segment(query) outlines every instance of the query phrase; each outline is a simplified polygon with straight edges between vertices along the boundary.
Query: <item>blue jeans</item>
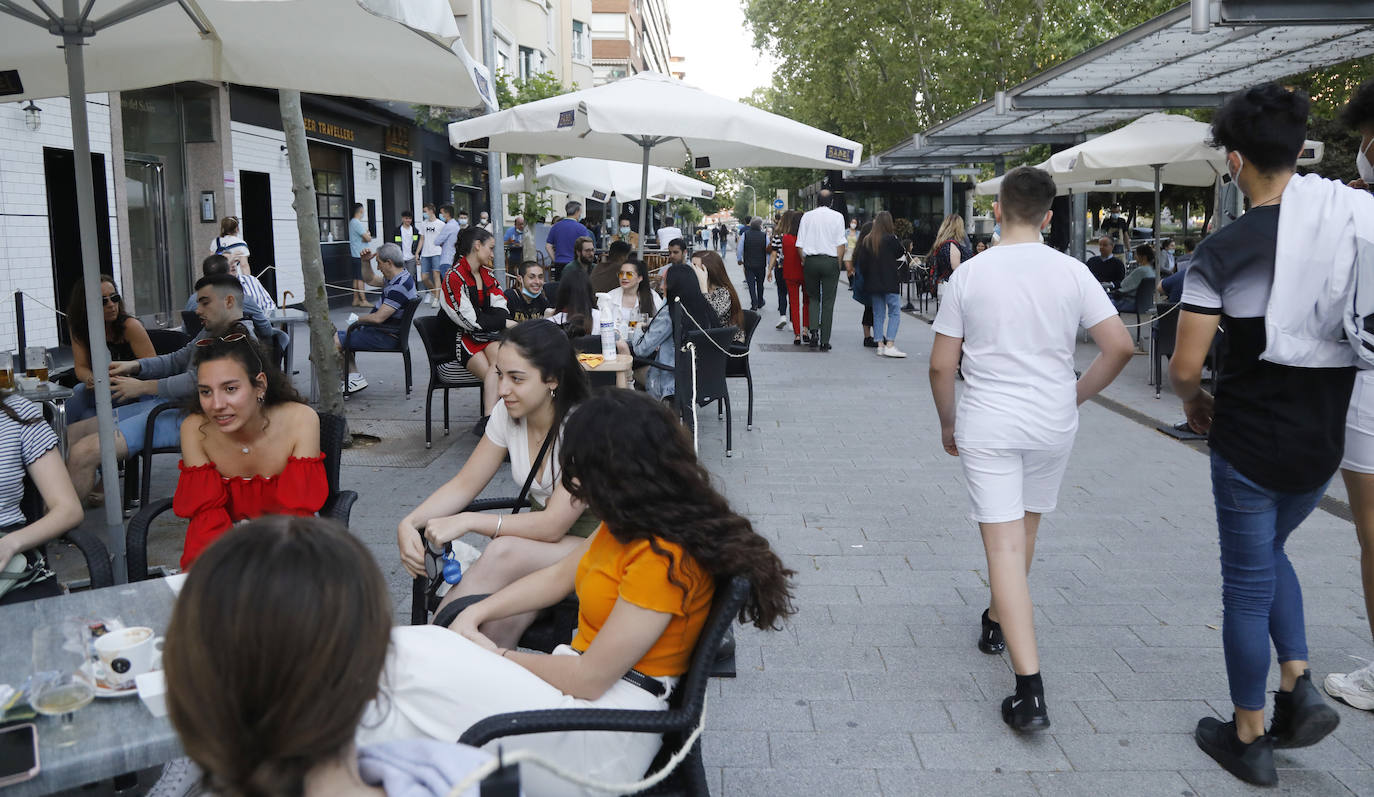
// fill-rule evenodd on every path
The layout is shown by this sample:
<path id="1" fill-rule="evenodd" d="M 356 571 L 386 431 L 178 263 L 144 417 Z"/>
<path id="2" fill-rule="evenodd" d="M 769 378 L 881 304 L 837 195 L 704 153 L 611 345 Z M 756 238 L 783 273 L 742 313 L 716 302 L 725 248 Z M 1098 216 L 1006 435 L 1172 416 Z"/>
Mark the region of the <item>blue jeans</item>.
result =
<path id="1" fill-rule="evenodd" d="M 1219 533 L 1223 596 L 1223 645 L 1232 702 L 1242 710 L 1262 710 L 1265 706 L 1265 690 L 1270 658 L 1269 642 L 1272 638 L 1279 663 L 1308 659 L 1300 583 L 1283 547 L 1289 535 L 1315 509 L 1327 486 L 1298 494 L 1264 488 L 1237 472 L 1231 464 L 1213 450 L 1211 457 L 1211 470 Z"/>
<path id="2" fill-rule="evenodd" d="M 895 341 L 900 324 L 901 313 L 900 308 L 900 295 L 896 293 L 875 293 L 870 295 L 871 304 L 874 318 L 873 329 L 873 336 L 876 341 Z"/>
<path id="3" fill-rule="evenodd" d="M 96 415 L 95 394 L 83 383 L 79 382 L 74 388 L 73 396 L 67 400 L 65 404 L 67 423 L 73 423 Z M 140 397 L 132 402 L 122 402 L 112 397 L 112 401 L 115 408 L 143 401 L 150 401 L 159 400 L 155 397 L 149 396 Z"/>
<path id="4" fill-rule="evenodd" d="M 116 408 L 117 428 L 126 441 L 129 457 L 141 453 L 148 441 L 145 440 L 147 416 L 156 407 L 166 402 L 158 397 L 146 397 L 140 401 Z M 167 411 L 159 415 L 154 425 L 152 448 L 175 448 L 180 446 L 180 425 L 184 415 L 181 411 Z"/>

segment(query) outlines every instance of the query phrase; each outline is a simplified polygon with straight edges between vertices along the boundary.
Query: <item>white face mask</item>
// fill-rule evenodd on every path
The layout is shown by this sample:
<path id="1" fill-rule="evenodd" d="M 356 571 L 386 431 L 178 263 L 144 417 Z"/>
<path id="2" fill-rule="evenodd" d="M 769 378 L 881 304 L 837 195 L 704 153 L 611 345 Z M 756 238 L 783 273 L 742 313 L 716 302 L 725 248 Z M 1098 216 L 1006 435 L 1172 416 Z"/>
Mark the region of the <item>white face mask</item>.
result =
<path id="1" fill-rule="evenodd" d="M 458 222 L 460 227 L 466 227 L 468 222 L 466 218 L 459 217 Z"/>
<path id="2" fill-rule="evenodd" d="M 620 230 L 620 234 L 624 235 L 630 233 L 631 229 L 629 226 L 622 226 L 618 229 Z"/>
<path id="3" fill-rule="evenodd" d="M 1368 185 L 1374 186 L 1374 164 L 1371 164 L 1367 154 L 1370 147 L 1366 146 L 1358 151 L 1356 161 L 1357 169 L 1361 179 Z M 1374 145 L 1374 139 L 1371 139 L 1371 145 Z"/>
<path id="4" fill-rule="evenodd" d="M 1233 182 L 1238 182 L 1239 176 L 1243 172 L 1244 162 L 1244 158 L 1239 152 L 1235 152 L 1236 156 L 1240 163 L 1240 164 L 1234 173 L 1231 173 L 1228 160 L 1228 172 Z"/>

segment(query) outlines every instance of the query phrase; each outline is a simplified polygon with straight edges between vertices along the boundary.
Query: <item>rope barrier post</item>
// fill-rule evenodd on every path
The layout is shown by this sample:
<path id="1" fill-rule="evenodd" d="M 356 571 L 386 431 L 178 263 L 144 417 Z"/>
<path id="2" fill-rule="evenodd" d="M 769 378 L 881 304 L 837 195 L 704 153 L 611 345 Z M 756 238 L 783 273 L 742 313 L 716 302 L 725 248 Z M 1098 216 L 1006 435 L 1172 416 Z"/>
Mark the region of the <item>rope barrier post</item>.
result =
<path id="1" fill-rule="evenodd" d="M 15 299 L 15 313 L 17 333 L 18 361 L 15 367 L 15 373 L 26 372 L 25 352 L 26 348 L 26 326 L 24 314 L 24 296 L 22 291 L 16 291 L 14 295 Z"/>

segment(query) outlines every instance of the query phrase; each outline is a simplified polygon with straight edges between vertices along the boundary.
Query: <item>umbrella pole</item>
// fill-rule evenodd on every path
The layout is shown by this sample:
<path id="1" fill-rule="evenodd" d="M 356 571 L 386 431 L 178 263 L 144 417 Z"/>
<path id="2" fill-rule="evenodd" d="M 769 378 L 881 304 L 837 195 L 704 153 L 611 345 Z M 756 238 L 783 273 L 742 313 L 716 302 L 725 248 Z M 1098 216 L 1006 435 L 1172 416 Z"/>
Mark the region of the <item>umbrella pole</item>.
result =
<path id="1" fill-rule="evenodd" d="M 105 490 L 104 508 L 107 544 L 113 556 L 113 569 L 116 582 L 125 583 L 127 574 L 124 562 L 124 537 L 122 521 L 122 503 L 114 441 L 115 428 L 108 373 L 110 358 L 107 346 L 100 288 L 100 268 L 96 230 L 101 220 L 96 218 L 84 75 L 84 38 L 73 23 L 81 17 L 77 0 L 63 0 L 64 21 L 70 25 L 63 34 L 64 54 L 68 77 L 76 187 L 83 270 L 83 281 L 100 442 L 102 482 Z"/>
<path id="2" fill-rule="evenodd" d="M 1159 257 L 1161 249 L 1160 237 L 1161 233 L 1161 224 L 1160 220 L 1162 183 L 1161 178 L 1163 164 L 1156 164 L 1152 166 L 1154 173 L 1154 206 L 1153 229 L 1153 243 L 1155 258 L 1155 265 L 1157 272 L 1159 265 Z"/>
<path id="3" fill-rule="evenodd" d="M 650 152 L 653 145 L 652 139 L 645 137 L 640 142 L 643 149 L 640 208 L 638 249 L 634 255 L 642 259 L 643 251 L 646 241 L 646 231 L 649 203 L 647 186 L 650 162 Z M 666 249 L 667 242 L 659 241 L 660 249 Z"/>

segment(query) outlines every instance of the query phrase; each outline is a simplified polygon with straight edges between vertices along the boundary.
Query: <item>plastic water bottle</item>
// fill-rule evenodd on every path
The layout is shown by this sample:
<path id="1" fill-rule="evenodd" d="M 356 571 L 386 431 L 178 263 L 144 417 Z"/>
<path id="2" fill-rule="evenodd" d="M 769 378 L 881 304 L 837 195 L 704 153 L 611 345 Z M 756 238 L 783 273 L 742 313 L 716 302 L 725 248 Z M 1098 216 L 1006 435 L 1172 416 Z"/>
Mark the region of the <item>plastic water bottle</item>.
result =
<path id="1" fill-rule="evenodd" d="M 614 319 L 614 308 L 612 302 L 607 294 L 598 293 L 599 311 L 599 329 L 601 340 L 603 357 L 608 361 L 613 360 L 617 357 L 616 334 Z"/>

